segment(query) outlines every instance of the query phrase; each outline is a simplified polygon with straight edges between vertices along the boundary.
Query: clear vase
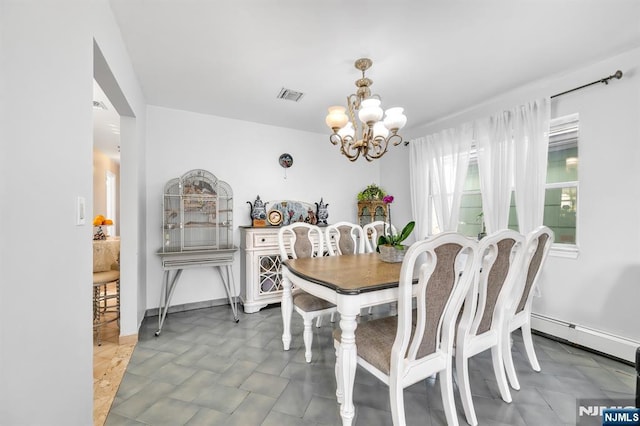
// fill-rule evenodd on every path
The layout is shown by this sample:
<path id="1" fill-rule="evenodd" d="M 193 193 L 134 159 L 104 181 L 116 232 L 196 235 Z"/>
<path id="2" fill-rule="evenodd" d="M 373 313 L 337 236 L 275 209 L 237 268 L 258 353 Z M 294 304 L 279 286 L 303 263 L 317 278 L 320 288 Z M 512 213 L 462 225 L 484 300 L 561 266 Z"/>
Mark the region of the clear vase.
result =
<path id="1" fill-rule="evenodd" d="M 379 245 L 379 249 L 380 259 L 385 262 L 394 263 L 402 262 L 404 258 L 407 248 L 404 246 Z"/>

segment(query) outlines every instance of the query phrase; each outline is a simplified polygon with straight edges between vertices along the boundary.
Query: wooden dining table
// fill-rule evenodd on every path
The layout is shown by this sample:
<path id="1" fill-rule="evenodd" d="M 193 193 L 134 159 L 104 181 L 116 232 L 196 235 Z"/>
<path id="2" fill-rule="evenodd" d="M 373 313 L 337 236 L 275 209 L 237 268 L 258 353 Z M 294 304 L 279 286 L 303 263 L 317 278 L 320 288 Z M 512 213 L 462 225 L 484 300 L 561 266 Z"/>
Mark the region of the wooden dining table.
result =
<path id="1" fill-rule="evenodd" d="M 389 263 L 381 261 L 377 253 L 360 254 L 285 260 L 283 270 L 283 294 L 282 298 L 283 334 L 282 339 L 285 351 L 289 349 L 291 338 L 290 322 L 293 308 L 292 299 L 292 285 L 318 297 L 322 298 L 335 304 L 340 315 L 341 341 L 339 345 L 336 369 L 337 395 L 343 426 L 351 425 L 355 412 L 353 402 L 353 391 L 357 361 L 357 350 L 355 342 L 356 319 L 362 308 L 394 301 L 398 299 L 398 285 L 402 263 Z"/>

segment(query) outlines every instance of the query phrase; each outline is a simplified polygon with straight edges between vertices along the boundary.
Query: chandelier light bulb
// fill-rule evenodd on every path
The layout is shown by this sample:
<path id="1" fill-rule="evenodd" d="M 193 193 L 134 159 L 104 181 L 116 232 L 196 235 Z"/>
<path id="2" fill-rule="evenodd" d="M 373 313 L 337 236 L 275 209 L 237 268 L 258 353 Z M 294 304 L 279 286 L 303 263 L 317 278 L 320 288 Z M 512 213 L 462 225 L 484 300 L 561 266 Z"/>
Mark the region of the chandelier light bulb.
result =
<path id="1" fill-rule="evenodd" d="M 342 128 L 338 131 L 338 135 L 343 139 L 347 137 L 353 138 L 355 135 L 355 130 L 351 122 L 347 122 L 347 124 Z"/>
<path id="2" fill-rule="evenodd" d="M 384 119 L 384 124 L 387 129 L 392 130 L 398 130 L 404 127 L 407 121 L 407 117 L 403 113 L 403 108 L 399 107 L 393 107 L 395 108 L 390 108 L 385 111 L 386 115 Z"/>
<path id="3" fill-rule="evenodd" d="M 345 112 L 346 108 L 341 106 L 333 106 L 328 108 L 329 113 L 326 117 L 325 122 L 330 129 L 335 130 L 343 128 L 348 122 L 348 117 Z"/>
<path id="4" fill-rule="evenodd" d="M 381 137 L 386 139 L 389 133 L 388 129 L 382 121 L 377 121 L 373 127 L 373 137 L 376 138 L 380 136 Z"/>
<path id="5" fill-rule="evenodd" d="M 361 103 L 361 107 L 358 113 L 358 116 L 361 122 L 369 124 L 370 123 L 379 121 L 383 115 L 383 111 L 380 107 L 380 99 L 370 98 L 362 101 Z"/>

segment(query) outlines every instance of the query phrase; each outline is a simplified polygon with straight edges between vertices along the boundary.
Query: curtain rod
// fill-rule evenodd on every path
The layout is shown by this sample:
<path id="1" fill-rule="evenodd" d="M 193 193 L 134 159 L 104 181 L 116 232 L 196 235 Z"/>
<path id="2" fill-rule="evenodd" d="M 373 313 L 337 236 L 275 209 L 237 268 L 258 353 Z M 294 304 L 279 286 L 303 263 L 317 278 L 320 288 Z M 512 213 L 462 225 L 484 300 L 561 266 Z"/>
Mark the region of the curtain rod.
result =
<path id="1" fill-rule="evenodd" d="M 609 76 L 575 88 L 550 96 L 551 99 L 582 89 L 598 83 L 608 84 L 610 80 L 614 78 L 621 79 L 623 75 L 622 71 L 618 70 L 613 74 Z"/>
<path id="2" fill-rule="evenodd" d="M 572 89 L 550 96 L 551 99 L 582 89 L 590 86 L 595 84 L 602 83 L 608 85 L 609 81 L 614 78 L 617 79 L 621 79 L 624 73 L 618 69 L 615 73 L 609 76 L 592 82 Z M 404 146 L 408 146 L 410 141 L 404 141 Z"/>

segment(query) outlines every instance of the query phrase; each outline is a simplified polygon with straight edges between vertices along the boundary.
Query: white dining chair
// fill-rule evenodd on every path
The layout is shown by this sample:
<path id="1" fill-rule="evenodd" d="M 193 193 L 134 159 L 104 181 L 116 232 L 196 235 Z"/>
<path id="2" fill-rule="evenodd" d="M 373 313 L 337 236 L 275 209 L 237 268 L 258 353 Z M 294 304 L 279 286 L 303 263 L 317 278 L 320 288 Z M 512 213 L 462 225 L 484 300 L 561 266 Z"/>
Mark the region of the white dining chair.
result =
<path id="1" fill-rule="evenodd" d="M 363 322 L 354 330 L 357 350 L 357 363 L 388 386 L 393 425 L 406 426 L 404 407 L 404 389 L 437 373 L 439 377 L 440 387 L 447 424 L 458 425 L 453 392 L 452 359 L 456 320 L 462 304 L 475 276 L 474 272 L 478 267 L 478 242 L 457 233 L 445 232 L 425 240 L 418 241 L 409 248 L 401 267 L 398 295 L 398 315 Z M 338 385 L 337 397 L 343 394 L 339 359 L 335 366 Z M 334 333 L 335 345 L 338 350 L 342 332 L 338 328 Z M 336 357 L 340 357 L 340 351 L 336 350 Z"/>
<path id="2" fill-rule="evenodd" d="M 396 228 L 385 221 L 375 221 L 365 224 L 363 227 L 363 231 L 365 243 L 365 252 L 371 253 L 376 251 L 379 236 L 383 235 L 390 230 L 391 233 L 396 234 L 397 232 Z M 397 304 L 393 301 L 390 305 L 390 314 L 394 316 L 397 311 Z M 373 314 L 373 307 L 368 307 L 368 314 Z"/>
<path id="3" fill-rule="evenodd" d="M 281 261 L 291 258 L 295 259 L 322 256 L 324 252 L 324 242 L 323 233 L 320 227 L 302 222 L 297 222 L 280 228 L 278 235 L 278 241 Z M 300 289 L 295 289 L 292 294 L 293 309 L 303 318 L 304 327 L 303 336 L 305 348 L 305 361 L 310 364 L 312 357 L 312 342 L 313 338 L 312 323 L 316 318 L 316 326 L 321 327 L 322 316 L 329 314 L 333 315 L 337 310 L 335 305 L 325 300 L 310 294 Z"/>
<path id="4" fill-rule="evenodd" d="M 524 344 L 527 357 L 533 370 L 539 372 L 541 369 L 535 353 L 531 331 L 531 314 L 534 291 L 537 285 L 543 267 L 554 239 L 554 232 L 546 226 L 540 226 L 527 235 L 523 266 L 511 299 L 508 316 L 508 326 L 505 330 L 504 342 L 511 340 L 511 333 L 517 329 L 521 329 Z M 509 382 L 514 389 L 519 390 L 520 386 L 514 366 L 511 345 L 505 345 L 504 353 L 505 368 Z"/>
<path id="5" fill-rule="evenodd" d="M 328 252 L 331 256 L 336 255 L 365 253 L 365 241 L 363 229 L 360 225 L 354 223 L 342 221 L 330 225 L 326 227 L 325 232 L 326 243 Z"/>
<path id="6" fill-rule="evenodd" d="M 468 363 L 470 358 L 488 349 L 491 350 L 493 368 L 501 397 L 507 404 L 512 401 L 506 376 L 503 357 L 504 345 L 509 345 L 509 341 L 504 342 L 505 335 L 504 331 L 508 325 L 507 316 L 514 286 L 520 272 L 525 248 L 525 237 L 516 231 L 505 229 L 487 236 L 480 241 L 478 254 L 481 260 L 472 286 L 465 299 L 462 315 L 457 328 L 455 355 L 456 373 L 460 395 L 467 422 L 474 426 L 478 424 L 471 393 Z"/>
<path id="7" fill-rule="evenodd" d="M 389 225 L 391 228 L 390 230 L 393 235 L 397 233 L 396 227 L 384 221 L 375 221 L 366 224 L 363 226 L 363 230 L 365 239 L 365 247 L 367 252 L 375 252 L 378 244 L 377 244 L 379 236 L 384 235 L 389 229 Z"/>

